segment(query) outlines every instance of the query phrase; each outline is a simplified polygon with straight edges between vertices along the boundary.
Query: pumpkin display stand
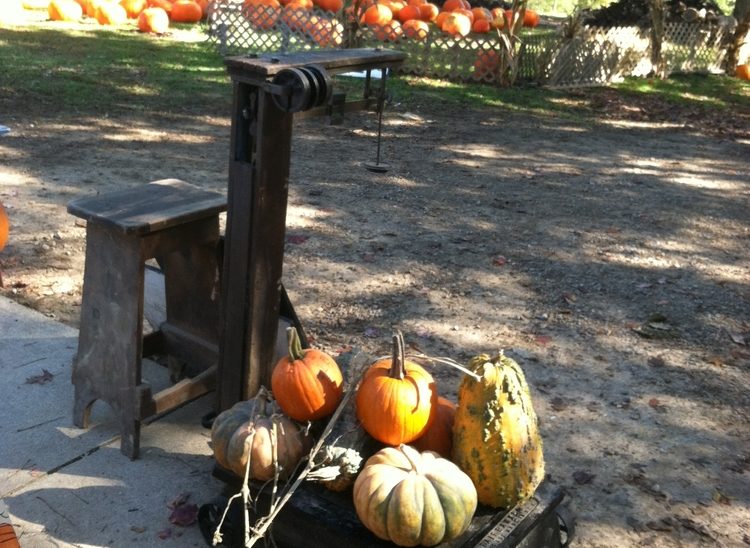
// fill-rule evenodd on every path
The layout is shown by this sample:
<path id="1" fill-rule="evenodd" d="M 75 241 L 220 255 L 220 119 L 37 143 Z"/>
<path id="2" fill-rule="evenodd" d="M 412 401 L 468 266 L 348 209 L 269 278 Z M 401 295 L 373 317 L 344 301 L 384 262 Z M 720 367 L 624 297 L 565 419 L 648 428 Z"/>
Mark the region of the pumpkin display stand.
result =
<path id="1" fill-rule="evenodd" d="M 269 533 L 277 546 L 292 548 L 321 546 L 346 546 L 350 548 L 370 548 L 394 546 L 392 543 L 379 539 L 364 526 L 356 515 L 351 499 L 351 492 L 332 492 L 315 483 L 304 482 L 274 520 Z M 469 527 L 460 537 L 439 545 L 450 548 L 489 547 L 504 548 L 518 547 L 529 548 L 550 548 L 566 546 L 572 536 L 572 524 L 569 519 L 563 520 L 563 492 L 544 481 L 531 498 L 508 511 L 501 511 L 480 505 Z M 231 548 L 243 546 L 243 519 L 239 500 L 233 503 L 223 528 L 224 546 Z M 226 498 L 222 497 L 212 503 L 202 506 L 199 515 L 201 529 L 209 545 L 218 520 L 226 505 Z M 250 519 L 261 517 L 268 509 L 268 490 L 250 485 L 259 501 Z M 217 467 L 213 474 L 227 484 L 227 492 L 236 492 L 240 487 L 241 481 L 232 473 Z"/>

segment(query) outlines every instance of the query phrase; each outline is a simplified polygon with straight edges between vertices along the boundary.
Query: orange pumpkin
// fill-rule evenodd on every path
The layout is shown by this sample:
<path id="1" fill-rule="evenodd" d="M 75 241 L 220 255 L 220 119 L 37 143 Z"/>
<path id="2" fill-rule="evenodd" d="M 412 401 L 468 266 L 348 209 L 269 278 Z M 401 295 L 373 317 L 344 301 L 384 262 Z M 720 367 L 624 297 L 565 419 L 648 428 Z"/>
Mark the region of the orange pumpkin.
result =
<path id="1" fill-rule="evenodd" d="M 400 22 L 393 20 L 384 25 L 373 26 L 372 29 L 375 36 L 378 40 L 394 42 L 398 40 L 403 34 L 402 26 Z"/>
<path id="2" fill-rule="evenodd" d="M 490 22 L 485 19 L 476 19 L 472 26 L 472 31 L 477 33 L 484 34 L 488 33 L 491 28 Z"/>
<path id="3" fill-rule="evenodd" d="M 746 80 L 750 80 L 750 64 L 743 64 L 737 66 L 735 73 L 736 77 L 740 79 Z"/>
<path id="4" fill-rule="evenodd" d="M 451 12 L 457 9 L 466 9 L 470 10 L 472 5 L 466 0 L 446 0 L 443 5 L 442 11 L 447 11 Z"/>
<path id="5" fill-rule="evenodd" d="M 378 25 L 382 26 L 388 23 L 392 20 L 392 11 L 388 7 L 381 4 L 376 4 L 367 8 L 362 17 L 362 22 L 367 25 L 372 26 Z"/>
<path id="6" fill-rule="evenodd" d="M 164 10 L 167 14 L 171 14 L 173 4 L 171 0 L 147 0 L 149 7 L 158 7 Z"/>
<path id="7" fill-rule="evenodd" d="M 170 15 L 171 20 L 175 22 L 188 23 L 195 23 L 201 20 L 203 13 L 199 4 L 192 0 L 174 0 L 172 7 L 172 11 Z"/>
<path id="8" fill-rule="evenodd" d="M 120 4 L 124 7 L 129 18 L 133 19 L 137 18 L 140 14 L 147 6 L 146 0 L 120 0 Z"/>
<path id="9" fill-rule="evenodd" d="M 319 17 L 315 15 L 310 15 L 304 27 L 306 31 L 317 45 L 322 48 L 331 47 L 336 47 L 341 45 L 343 41 L 344 26 L 335 19 L 330 20 L 325 17 Z"/>
<path id="10" fill-rule="evenodd" d="M 10 227 L 9 218 L 5 209 L 2 203 L 0 201 L 0 250 L 4 249 L 5 245 L 6 245 L 8 240 Z"/>
<path id="11" fill-rule="evenodd" d="M 51 0 L 47 7 L 49 18 L 54 21 L 78 21 L 83 15 L 83 10 L 80 4 L 73 0 Z"/>
<path id="12" fill-rule="evenodd" d="M 492 19 L 492 15 L 489 9 L 481 7 L 475 7 L 470 10 L 474 17 L 474 21 L 481 19 L 490 20 Z"/>
<path id="13" fill-rule="evenodd" d="M 402 23 L 414 19 L 421 19 L 421 14 L 419 6 L 408 5 L 399 10 L 398 15 L 398 20 Z"/>
<path id="14" fill-rule="evenodd" d="M 104 25 L 120 25 L 126 23 L 128 18 L 127 13 L 124 7 L 118 3 L 110 2 L 104 2 L 99 4 L 96 10 L 96 19 L 99 24 Z"/>
<path id="15" fill-rule="evenodd" d="M 340 11 L 343 7 L 343 0 L 315 0 L 314 3 L 316 5 L 320 8 L 325 11 L 336 12 Z"/>
<path id="16" fill-rule="evenodd" d="M 273 28 L 278 21 L 281 10 L 281 4 L 276 0 L 246 0 L 243 6 L 243 12 L 248 20 L 257 28 L 265 30 Z"/>
<path id="17" fill-rule="evenodd" d="M 479 50 L 474 65 L 474 70 L 473 77 L 479 80 L 487 78 L 495 73 L 498 68 L 500 59 L 498 53 L 493 50 Z"/>
<path id="18" fill-rule="evenodd" d="M 411 19 L 413 20 L 406 21 L 402 26 L 403 34 L 409 38 L 417 40 L 424 40 L 430 32 L 430 26 L 425 21 L 417 20 Z"/>
<path id="19" fill-rule="evenodd" d="M 445 32 L 457 36 L 467 36 L 471 31 L 472 23 L 468 16 L 461 13 L 451 12 L 444 20 L 441 29 Z"/>
<path id="20" fill-rule="evenodd" d="M 365 373 L 356 394 L 356 414 L 364 430 L 377 440 L 390 445 L 396 445 L 413 441 L 425 433 L 433 419 L 432 408 L 437 400 L 436 384 L 431 375 L 419 365 L 404 358 L 404 338 L 399 333 L 393 336 L 393 352 L 391 357 L 379 360 L 372 364 Z"/>
<path id="21" fill-rule="evenodd" d="M 163 8 L 157 7 L 150 7 L 143 10 L 139 15 L 137 22 L 138 29 L 142 32 L 161 34 L 165 33 L 169 28 L 170 19 L 167 13 Z"/>
<path id="22" fill-rule="evenodd" d="M 286 8 L 282 10 L 280 20 L 287 25 L 290 30 L 295 31 L 301 31 L 305 30 L 309 21 L 312 16 L 308 10 L 301 7 L 295 1 L 290 4 L 288 4 Z"/>
<path id="23" fill-rule="evenodd" d="M 506 23 L 505 11 L 501 8 L 494 8 L 490 11 L 491 15 L 491 24 L 492 28 L 499 29 L 503 29 Z"/>
<path id="24" fill-rule="evenodd" d="M 436 452 L 446 459 L 450 459 L 452 448 L 452 430 L 456 412 L 456 405 L 446 398 L 439 396 L 436 403 L 432 410 L 434 417 L 430 425 L 425 434 L 411 443 L 414 448 L 421 452 L 428 450 Z"/>
<path id="25" fill-rule="evenodd" d="M 279 406 L 290 417 L 299 421 L 317 420 L 332 414 L 343 397 L 343 377 L 340 369 L 331 356 L 317 349 L 302 349 L 299 337 L 295 328 L 287 329 L 289 354 L 278 361 L 273 370 L 271 380 L 272 391 Z"/>
<path id="26" fill-rule="evenodd" d="M 431 22 L 435 21 L 439 13 L 439 8 L 433 3 L 428 2 L 418 6 L 419 11 L 420 15 L 419 19 L 426 22 Z"/>
<path id="27" fill-rule="evenodd" d="M 523 25 L 525 27 L 532 27 L 530 28 L 536 27 L 539 23 L 540 19 L 538 13 L 534 10 L 527 8 L 524 14 L 524 18 Z"/>

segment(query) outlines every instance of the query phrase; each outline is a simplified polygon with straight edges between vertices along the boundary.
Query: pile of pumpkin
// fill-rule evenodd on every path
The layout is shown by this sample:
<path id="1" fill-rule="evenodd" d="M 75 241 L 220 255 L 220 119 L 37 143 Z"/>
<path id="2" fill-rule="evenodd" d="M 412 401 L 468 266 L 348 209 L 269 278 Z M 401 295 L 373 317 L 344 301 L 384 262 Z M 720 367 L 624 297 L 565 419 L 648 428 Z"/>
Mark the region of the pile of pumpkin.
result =
<path id="1" fill-rule="evenodd" d="M 396 41 L 404 37 L 422 41 L 435 29 L 451 35 L 464 36 L 474 33 L 485 34 L 494 29 L 502 28 L 512 20 L 512 11 L 499 8 L 489 9 L 482 7 L 472 7 L 468 0 L 446 0 L 441 7 L 427 0 L 364 0 L 345 7 L 343 0 L 244 0 L 243 13 L 255 28 L 262 30 L 271 30 L 280 22 L 287 24 L 290 29 L 305 32 L 323 47 L 341 45 L 343 26 L 339 19 L 317 16 L 312 9 L 316 7 L 326 12 L 338 13 L 342 12 L 347 21 L 355 21 L 370 28 L 377 39 L 384 41 Z M 527 9 L 524 16 L 523 26 L 534 27 L 539 24 L 539 16 L 533 9 Z"/>
<path id="2" fill-rule="evenodd" d="M 170 22 L 189 23 L 196 23 L 204 17 L 210 0 L 50 0 L 47 6 L 49 18 L 54 21 L 78 21 L 85 16 L 94 19 L 101 25 L 118 25 L 125 24 L 130 20 L 136 20 L 139 31 L 163 34 L 169 29 Z"/>
<path id="3" fill-rule="evenodd" d="M 402 546 L 433 546 L 460 536 L 469 526 L 479 504 L 508 509 L 533 495 L 544 475 L 544 464 L 537 420 L 523 372 L 516 362 L 501 354 L 493 358 L 483 354 L 471 360 L 459 385 L 457 405 L 441 396 L 433 376 L 421 365 L 404 354 L 403 338 L 398 334 L 394 336 L 392 355 L 369 363 L 356 384 L 348 387 L 354 400 L 359 427 L 378 443 L 347 484 L 335 483 L 335 490 L 351 489 L 354 509 L 363 524 L 376 536 Z M 289 330 L 289 354 L 276 364 L 271 377 L 272 395 L 266 391 L 219 414 L 212 427 L 211 442 L 217 464 L 242 477 L 265 481 L 274 477 L 287 478 L 308 455 L 312 442 L 308 433 L 310 421 L 322 421 L 343 406 L 344 385 L 342 372 L 334 359 L 318 349 L 303 349 L 293 328 Z"/>
<path id="4" fill-rule="evenodd" d="M 366 8 L 360 19 L 360 23 L 371 27 L 377 38 L 387 41 L 395 41 L 404 36 L 418 40 L 424 40 L 431 31 L 436 28 L 445 33 L 455 36 L 466 36 L 471 33 L 486 34 L 495 29 L 500 29 L 511 23 L 513 14 L 511 10 L 499 8 L 472 7 L 468 0 L 446 0 L 441 8 L 427 0 L 377 0 L 377 3 Z M 534 27 L 540 22 L 538 12 L 527 8 L 524 15 L 523 26 Z"/>

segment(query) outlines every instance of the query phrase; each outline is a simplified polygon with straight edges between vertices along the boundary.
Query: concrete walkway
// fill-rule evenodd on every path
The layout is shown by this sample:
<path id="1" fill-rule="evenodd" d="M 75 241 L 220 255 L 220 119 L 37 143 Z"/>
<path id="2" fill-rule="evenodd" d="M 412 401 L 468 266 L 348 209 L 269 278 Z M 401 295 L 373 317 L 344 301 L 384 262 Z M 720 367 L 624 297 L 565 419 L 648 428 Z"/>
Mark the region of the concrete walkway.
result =
<path id="1" fill-rule="evenodd" d="M 211 434 L 199 424 L 201 417 L 211 410 L 210 394 L 142 428 L 140 459 L 132 461 L 120 453 L 117 422 L 108 405 L 97 401 L 92 412 L 92 427 L 85 431 L 72 425 L 73 387 L 70 380 L 72 360 L 77 347 L 77 331 L 0 296 L 0 370 L 5 388 L 0 407 L 0 500 L 8 508 L 11 520 L 23 548 L 71 546 L 160 546 L 206 546 L 196 524 L 184 527 L 170 523 L 170 504 L 182 495 L 189 495 L 188 503 L 204 504 L 220 493 L 223 484 L 212 477 L 213 459 L 208 443 Z M 156 387 L 168 381 L 163 368 L 147 363 L 144 375 Z"/>

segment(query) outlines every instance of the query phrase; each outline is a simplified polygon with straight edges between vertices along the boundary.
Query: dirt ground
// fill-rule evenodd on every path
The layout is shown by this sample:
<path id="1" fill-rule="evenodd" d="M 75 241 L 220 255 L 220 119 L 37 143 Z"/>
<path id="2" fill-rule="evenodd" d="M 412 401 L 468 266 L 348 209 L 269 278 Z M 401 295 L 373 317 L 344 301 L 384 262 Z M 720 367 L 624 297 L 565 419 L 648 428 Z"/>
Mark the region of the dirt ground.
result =
<path id="1" fill-rule="evenodd" d="M 372 114 L 352 114 L 338 127 L 317 119 L 295 125 L 284 281 L 313 344 L 335 353 L 355 345 L 379 355 L 388 352 L 392 330 L 402 329 L 409 345 L 428 354 L 464 361 L 476 353 L 503 350 L 520 362 L 530 383 L 543 434 L 549 482 L 564 489 L 578 523 L 574 546 L 750 546 L 750 176 L 750 112 L 714 116 L 666 107 L 658 102 L 626 103 L 614 92 L 600 90 L 568 95 L 591 115 L 573 119 L 511 114 L 500 108 L 473 109 L 439 104 L 415 104 L 397 96 L 384 117 L 383 160 L 392 165 L 388 174 L 368 173 L 361 163 L 374 159 L 376 123 Z M 77 325 L 86 231 L 65 210 L 69 199 L 176 176 L 213 190 L 226 188 L 229 122 L 220 104 L 215 113 L 187 112 L 168 116 L 104 113 L 97 120 L 30 109 L 23 98 L 4 99 L 2 122 L 13 130 L 0 140 L 0 197 L 13 220 L 10 244 L 0 255 L 5 285 L 1 293 L 70 325 Z M 459 377 L 450 369 L 434 370 L 442 393 L 454 398 Z"/>

